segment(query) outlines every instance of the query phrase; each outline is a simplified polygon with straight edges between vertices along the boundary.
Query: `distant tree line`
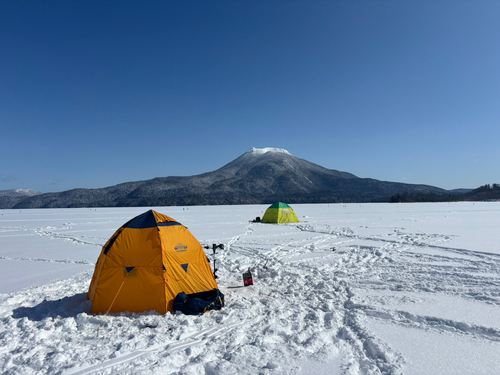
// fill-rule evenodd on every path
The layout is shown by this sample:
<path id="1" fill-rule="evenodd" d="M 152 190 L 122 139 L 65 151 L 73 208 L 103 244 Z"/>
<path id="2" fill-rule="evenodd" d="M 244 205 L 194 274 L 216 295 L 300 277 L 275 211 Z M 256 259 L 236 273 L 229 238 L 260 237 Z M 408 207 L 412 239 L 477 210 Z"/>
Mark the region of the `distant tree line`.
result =
<path id="1" fill-rule="evenodd" d="M 491 185 L 487 184 L 479 187 L 467 193 L 442 194 L 428 193 L 430 194 L 418 193 L 411 194 L 407 192 L 399 193 L 392 196 L 391 195 L 390 202 L 395 203 L 427 202 L 441 202 L 464 201 L 500 201 L 500 184 L 495 183 Z"/>
<path id="2" fill-rule="evenodd" d="M 391 196 L 390 203 L 401 203 L 424 202 L 442 202 L 459 201 L 464 199 L 458 199 L 464 194 L 424 194 L 422 193 L 410 194 L 407 192 L 401 194 L 399 193 Z"/>
<path id="3" fill-rule="evenodd" d="M 489 192 L 487 193 L 494 192 L 499 192 L 500 190 L 500 184 L 495 183 L 491 185 L 489 184 L 487 184 L 478 188 L 473 191 L 477 192 Z"/>

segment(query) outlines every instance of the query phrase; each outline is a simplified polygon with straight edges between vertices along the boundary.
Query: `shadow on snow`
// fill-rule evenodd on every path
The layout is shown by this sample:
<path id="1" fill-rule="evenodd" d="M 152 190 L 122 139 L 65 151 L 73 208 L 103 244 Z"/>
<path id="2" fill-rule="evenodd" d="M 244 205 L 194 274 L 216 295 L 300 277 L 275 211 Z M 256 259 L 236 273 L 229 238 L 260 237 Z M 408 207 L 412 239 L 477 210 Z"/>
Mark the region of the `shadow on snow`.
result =
<path id="1" fill-rule="evenodd" d="M 90 301 L 87 300 L 87 292 L 78 294 L 53 301 L 49 301 L 45 300 L 37 305 L 30 307 L 20 307 L 13 310 L 12 317 L 16 319 L 27 318 L 33 321 L 40 321 L 48 317 L 54 318 L 61 317 L 59 318 L 75 317 L 81 313 L 85 313 L 89 314 L 91 306 Z"/>

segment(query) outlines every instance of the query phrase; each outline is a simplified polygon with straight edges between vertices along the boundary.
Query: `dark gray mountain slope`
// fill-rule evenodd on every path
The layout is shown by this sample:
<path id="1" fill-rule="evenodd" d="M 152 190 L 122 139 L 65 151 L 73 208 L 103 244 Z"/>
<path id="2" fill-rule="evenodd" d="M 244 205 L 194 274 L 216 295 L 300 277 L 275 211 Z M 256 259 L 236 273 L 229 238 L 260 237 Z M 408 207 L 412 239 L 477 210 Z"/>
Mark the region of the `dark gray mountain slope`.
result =
<path id="1" fill-rule="evenodd" d="M 446 190 L 426 185 L 403 184 L 356 177 L 352 174 L 324 168 L 315 164 L 296 157 L 282 149 L 252 149 L 216 171 L 188 177 L 165 177 L 142 181 L 125 183 L 110 187 L 98 189 L 76 189 L 58 193 L 48 193 L 26 198 L 9 208 L 87 207 L 144 206 L 204 205 L 271 203 L 280 199 L 289 203 L 360 202 L 388 201 L 391 196 L 398 193 L 424 193 L 447 194 Z"/>
<path id="2" fill-rule="evenodd" d="M 11 189 L 9 190 L 0 190 L 0 208 L 8 208 L 13 207 L 27 197 L 37 195 L 42 193 L 31 189 Z"/>

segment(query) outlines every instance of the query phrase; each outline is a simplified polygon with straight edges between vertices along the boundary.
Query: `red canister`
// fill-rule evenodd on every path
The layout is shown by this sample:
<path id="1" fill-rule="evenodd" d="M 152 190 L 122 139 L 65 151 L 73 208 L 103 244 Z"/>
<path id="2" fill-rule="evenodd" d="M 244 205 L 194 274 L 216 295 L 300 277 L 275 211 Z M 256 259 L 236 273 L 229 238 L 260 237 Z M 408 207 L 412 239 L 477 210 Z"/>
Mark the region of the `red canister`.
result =
<path id="1" fill-rule="evenodd" d="M 249 267 L 248 272 L 243 273 L 243 278 L 244 286 L 254 285 L 253 284 L 253 279 L 252 274 Z"/>

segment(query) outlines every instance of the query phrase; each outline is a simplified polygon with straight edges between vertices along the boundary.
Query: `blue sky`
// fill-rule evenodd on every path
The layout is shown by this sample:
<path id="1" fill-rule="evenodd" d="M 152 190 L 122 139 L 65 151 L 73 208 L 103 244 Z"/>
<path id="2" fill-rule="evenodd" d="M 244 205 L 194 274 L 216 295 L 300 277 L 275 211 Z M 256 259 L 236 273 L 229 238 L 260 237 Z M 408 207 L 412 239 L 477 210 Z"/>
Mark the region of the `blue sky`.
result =
<path id="1" fill-rule="evenodd" d="M 5 1 L 0 2 L 0 189 L 29 188 L 47 193 L 78 188 L 96 188 L 157 177 L 194 175 L 218 169 L 251 148 L 277 147 L 322 166 L 380 180 L 434 185 L 447 189 L 471 187 L 500 182 L 500 1 L 52 1 Z"/>

